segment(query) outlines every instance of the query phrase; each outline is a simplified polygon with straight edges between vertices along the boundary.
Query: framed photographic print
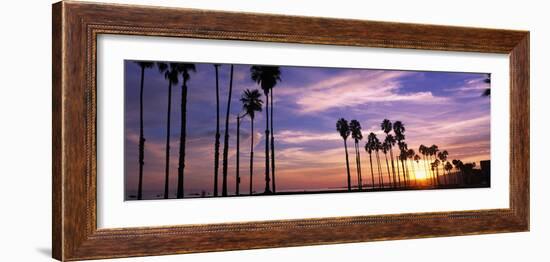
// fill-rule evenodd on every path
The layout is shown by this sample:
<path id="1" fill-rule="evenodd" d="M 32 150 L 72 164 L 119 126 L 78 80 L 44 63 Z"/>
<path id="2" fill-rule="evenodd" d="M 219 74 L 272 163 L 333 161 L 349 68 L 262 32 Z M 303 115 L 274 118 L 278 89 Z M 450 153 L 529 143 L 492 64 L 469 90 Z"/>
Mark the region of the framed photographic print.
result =
<path id="1" fill-rule="evenodd" d="M 61 261 L 338 243 L 524 231 L 529 230 L 529 32 L 521 31 L 240 13 L 65 1 L 53 4 L 53 257 Z"/>

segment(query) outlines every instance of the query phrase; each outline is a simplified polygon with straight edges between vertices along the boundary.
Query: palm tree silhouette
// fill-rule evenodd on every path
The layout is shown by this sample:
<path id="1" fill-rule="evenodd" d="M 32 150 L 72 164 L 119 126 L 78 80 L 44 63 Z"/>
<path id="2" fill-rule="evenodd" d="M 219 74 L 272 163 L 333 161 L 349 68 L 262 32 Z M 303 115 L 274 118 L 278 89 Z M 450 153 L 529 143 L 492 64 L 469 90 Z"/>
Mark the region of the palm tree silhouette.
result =
<path id="1" fill-rule="evenodd" d="M 419 147 L 419 152 L 422 154 L 423 158 L 423 162 L 426 174 L 429 176 L 431 185 L 432 184 L 435 185 L 435 182 L 434 177 L 431 173 L 431 172 L 428 168 L 428 164 L 429 160 L 427 159 L 429 154 L 429 148 L 422 144 Z"/>
<path id="2" fill-rule="evenodd" d="M 214 196 L 218 196 L 218 183 L 219 167 L 220 133 L 220 114 L 219 91 L 219 70 L 220 64 L 214 64 L 216 81 L 216 125 L 214 157 Z"/>
<path id="3" fill-rule="evenodd" d="M 181 74 L 183 83 L 182 85 L 181 108 L 181 124 L 180 135 L 179 156 L 178 175 L 177 194 L 177 198 L 184 198 L 184 171 L 185 167 L 186 139 L 187 98 L 187 89 L 188 91 L 187 83 L 190 78 L 189 72 L 193 71 L 193 73 L 196 69 L 194 64 L 182 63 L 178 63 L 178 70 Z"/>
<path id="4" fill-rule="evenodd" d="M 400 121 L 395 121 L 393 125 L 393 129 L 395 134 L 395 138 L 400 149 L 400 151 L 403 151 L 404 150 L 403 145 L 404 147 L 403 141 L 405 138 L 404 134 L 405 130 L 405 128 L 402 122 Z M 401 162 L 404 180 L 404 184 L 406 185 L 407 184 L 405 176 L 405 170 L 404 165 L 402 160 L 400 158 Z"/>
<path id="5" fill-rule="evenodd" d="M 251 123 L 250 142 L 250 168 L 249 166 L 250 177 L 249 194 L 252 195 L 253 189 L 252 190 L 253 172 L 254 138 L 254 124 L 255 112 L 262 112 L 262 106 L 263 102 L 261 99 L 261 93 L 257 90 L 252 90 L 246 89 L 242 95 L 240 100 L 243 105 L 242 107 L 245 112 L 250 118 Z"/>
<path id="6" fill-rule="evenodd" d="M 362 182 L 361 165 L 359 142 L 363 138 L 361 130 L 361 126 L 359 122 L 356 120 L 351 120 L 349 125 L 351 133 L 351 136 L 354 140 L 355 157 L 356 161 L 356 168 L 358 185 L 358 189 L 362 191 Z"/>
<path id="7" fill-rule="evenodd" d="M 411 161 L 411 165 L 409 169 L 409 170 L 413 175 L 413 180 L 416 187 L 416 175 L 414 171 L 413 164 L 412 162 L 415 155 L 415 151 L 412 149 L 408 149 L 407 154 L 408 159 Z"/>
<path id="8" fill-rule="evenodd" d="M 136 62 L 141 69 L 140 88 L 140 127 L 139 150 L 139 160 L 138 158 L 139 166 L 139 173 L 138 186 L 137 199 L 142 201 L 143 174 L 144 156 L 145 139 L 144 137 L 143 116 L 143 101 L 144 81 L 144 77 L 145 69 L 153 67 L 154 63 L 152 62 Z"/>
<path id="9" fill-rule="evenodd" d="M 388 141 L 384 141 L 381 145 L 381 149 L 385 157 L 386 165 L 387 169 L 387 173 L 389 181 L 389 185 L 391 188 L 392 184 L 392 179 L 389 167 L 389 161 L 388 163 L 387 153 L 388 153 L 390 149 L 390 145 L 386 142 Z M 386 137 L 387 139 L 387 136 Z"/>
<path id="10" fill-rule="evenodd" d="M 464 181 L 459 181 L 462 180 L 463 180 L 463 174 L 462 172 L 464 163 L 460 160 L 455 160 L 457 159 L 453 160 L 452 159 L 452 163 L 457 171 L 455 174 L 455 179 L 457 184 L 460 184 Z M 461 178 L 459 178 L 459 177 L 459 172 L 461 176 Z"/>
<path id="11" fill-rule="evenodd" d="M 274 104 L 273 106 L 274 101 L 273 96 L 275 84 L 270 89 L 270 133 L 271 137 L 270 137 L 271 159 L 271 167 L 272 183 L 272 187 L 273 193 L 276 193 L 276 189 L 275 170 L 276 170 L 275 165 L 275 155 L 274 134 L 274 123 L 273 125 L 274 118 L 273 114 L 274 110 Z M 271 71 L 272 71 L 272 73 L 277 75 L 277 79 L 281 82 L 280 75 L 281 75 L 279 67 L 273 67 Z"/>
<path id="12" fill-rule="evenodd" d="M 420 168 L 419 163 L 419 162 L 421 159 L 421 157 L 417 154 L 415 154 L 413 158 L 413 159 L 416 163 L 416 168 L 418 169 Z M 415 174 L 415 183 L 417 183 L 416 179 L 417 179 L 416 175 L 416 171 Z"/>
<path id="13" fill-rule="evenodd" d="M 394 160 L 393 149 L 392 149 L 396 142 L 396 141 L 393 135 L 389 134 L 387 134 L 385 140 L 385 142 L 388 146 L 390 151 L 390 155 L 392 166 L 392 171 L 394 187 L 397 187 L 397 182 L 399 182 L 399 187 L 400 185 L 400 180 L 398 175 L 396 178 L 396 173 L 394 167 Z"/>
<path id="14" fill-rule="evenodd" d="M 444 163 L 445 163 L 447 159 L 448 153 L 446 150 L 442 150 L 444 151 L 440 151 L 437 155 L 438 159 L 441 161 L 442 169 L 444 169 Z M 443 175 L 444 179 L 446 185 L 448 185 L 447 177 L 445 173 L 443 171 Z"/>
<path id="15" fill-rule="evenodd" d="M 156 64 L 159 72 L 164 74 L 164 78 L 168 81 L 168 91 L 167 114 L 166 140 L 165 157 L 165 177 L 164 196 L 165 200 L 169 198 L 169 181 L 170 143 L 170 126 L 171 106 L 172 86 L 178 83 L 179 79 L 178 78 L 179 71 L 179 67 L 177 63 L 166 63 L 160 62 Z"/>
<path id="16" fill-rule="evenodd" d="M 240 194 L 240 180 L 241 182 L 240 175 L 240 120 L 246 116 L 246 112 L 245 114 L 236 116 L 237 125 L 236 154 L 236 195 L 239 196 Z"/>
<path id="17" fill-rule="evenodd" d="M 351 191 L 351 180 L 349 164 L 349 160 L 347 146 L 347 139 L 350 135 L 351 132 L 349 126 L 348 121 L 343 118 L 341 118 L 337 121 L 336 125 L 336 129 L 344 141 L 345 153 L 346 161 L 347 179 L 348 191 Z"/>
<path id="18" fill-rule="evenodd" d="M 375 186 L 373 170 L 372 159 L 372 153 L 375 149 L 375 144 L 376 146 L 375 140 L 376 136 L 375 134 L 371 132 L 368 136 L 366 146 L 365 144 L 365 149 L 369 155 L 369 159 L 371 172 L 371 187 L 374 188 Z"/>
<path id="19" fill-rule="evenodd" d="M 400 152 L 399 159 L 403 168 L 404 185 L 406 186 L 410 185 L 410 183 L 408 175 L 408 169 L 407 171 L 405 167 L 405 163 L 407 160 L 407 150 L 405 149 L 401 149 Z M 403 146 L 402 144 L 401 146 Z"/>
<path id="20" fill-rule="evenodd" d="M 436 159 L 437 161 L 437 154 L 439 151 L 438 146 L 434 144 L 433 145 L 429 147 L 429 153 L 430 157 L 433 156 L 434 161 L 434 163 Z M 435 178 L 435 181 L 438 187 L 440 184 L 438 171 L 437 170 L 433 170 L 433 168 L 432 167 L 432 172 Z M 434 172 L 435 171 L 437 172 Z"/>
<path id="21" fill-rule="evenodd" d="M 447 174 L 446 173 L 446 177 L 448 174 L 450 177 L 450 172 L 453 168 L 453 165 L 449 162 L 447 161 L 445 165 L 444 164 L 444 168 Z"/>
<path id="22" fill-rule="evenodd" d="M 383 183 L 382 172 L 379 155 L 379 151 L 380 151 L 382 146 L 380 140 L 376 137 L 375 136 L 374 143 L 374 147 L 377 165 L 379 185 L 380 188 L 383 188 Z"/>
<path id="23" fill-rule="evenodd" d="M 439 159 L 435 159 L 433 163 L 432 164 L 432 169 L 435 170 L 436 175 L 438 183 L 439 186 L 439 173 L 438 168 L 440 164 L 440 160 Z"/>
<path id="24" fill-rule="evenodd" d="M 269 148 L 270 133 L 269 124 L 269 93 L 272 89 L 277 83 L 280 79 L 280 71 L 279 67 L 271 66 L 252 66 L 250 69 L 251 75 L 251 79 L 260 85 L 260 86 L 263 91 L 266 98 L 266 111 L 265 150 L 265 173 L 266 179 L 265 194 L 268 194 L 272 192 L 269 185 L 270 181 L 269 175 L 270 171 Z M 276 167 L 271 166 L 272 171 L 274 171 Z M 273 190 L 275 193 L 276 189 L 274 185 Z M 271 137 L 272 145 L 273 143 L 273 137 Z M 273 174 L 273 185 L 275 178 Z M 274 157 L 271 159 L 274 160 Z"/>
<path id="25" fill-rule="evenodd" d="M 222 196 L 227 196 L 227 185 L 228 161 L 229 139 L 229 119 L 230 111 L 231 99 L 233 84 L 233 78 L 234 66 L 232 63 L 230 70 L 230 78 L 228 98 L 227 106 L 225 123 L 224 138 L 223 158 L 222 163 L 223 166 L 222 171 Z"/>
<path id="26" fill-rule="evenodd" d="M 381 124 L 381 128 L 386 135 L 386 137 L 384 143 L 388 145 L 390 152 L 392 170 L 394 187 L 396 187 L 396 182 L 395 171 L 394 162 L 393 151 L 392 149 L 396 142 L 394 137 L 390 134 L 389 134 L 392 130 L 392 123 L 389 119 L 384 119 Z"/>

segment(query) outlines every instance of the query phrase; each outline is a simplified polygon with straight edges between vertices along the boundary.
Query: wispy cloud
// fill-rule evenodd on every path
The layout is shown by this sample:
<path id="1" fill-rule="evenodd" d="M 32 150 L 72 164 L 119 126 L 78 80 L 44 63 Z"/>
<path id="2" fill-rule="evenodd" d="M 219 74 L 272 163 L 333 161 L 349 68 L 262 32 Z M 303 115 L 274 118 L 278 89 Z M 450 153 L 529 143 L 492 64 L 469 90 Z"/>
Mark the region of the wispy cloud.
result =
<path id="1" fill-rule="evenodd" d="M 294 99 L 300 113 L 317 113 L 332 109 L 351 108 L 360 105 L 364 105 L 372 103 L 398 102 L 417 103 L 445 103 L 449 98 L 435 96 L 431 91 L 404 92 L 401 90 L 404 86 L 400 78 L 411 75 L 415 72 L 395 71 L 356 71 L 354 72 L 346 72 L 336 76 L 330 77 L 322 82 L 300 87 L 288 87 L 281 88 L 276 92 L 296 98 Z"/>
<path id="2" fill-rule="evenodd" d="M 296 130 L 282 130 L 277 133 L 276 137 L 278 141 L 282 143 L 293 144 L 298 144 L 306 142 L 315 142 L 332 141 L 336 141 L 341 140 L 335 132 L 325 133 L 319 133 L 306 131 Z"/>

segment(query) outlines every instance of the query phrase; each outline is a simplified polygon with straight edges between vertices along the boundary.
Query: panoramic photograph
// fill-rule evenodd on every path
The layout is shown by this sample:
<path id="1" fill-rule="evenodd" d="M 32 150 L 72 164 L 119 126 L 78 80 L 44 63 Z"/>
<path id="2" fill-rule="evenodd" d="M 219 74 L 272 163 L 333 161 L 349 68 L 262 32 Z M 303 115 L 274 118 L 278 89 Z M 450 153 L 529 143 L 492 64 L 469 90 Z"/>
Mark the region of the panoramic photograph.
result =
<path id="1" fill-rule="evenodd" d="M 458 189 L 490 187 L 490 143 L 491 139 L 490 106 L 491 75 L 483 72 L 451 72 L 261 65 L 199 63 L 185 61 L 148 61 L 126 60 L 124 66 L 124 156 L 125 200 L 237 197 L 276 195 Z"/>

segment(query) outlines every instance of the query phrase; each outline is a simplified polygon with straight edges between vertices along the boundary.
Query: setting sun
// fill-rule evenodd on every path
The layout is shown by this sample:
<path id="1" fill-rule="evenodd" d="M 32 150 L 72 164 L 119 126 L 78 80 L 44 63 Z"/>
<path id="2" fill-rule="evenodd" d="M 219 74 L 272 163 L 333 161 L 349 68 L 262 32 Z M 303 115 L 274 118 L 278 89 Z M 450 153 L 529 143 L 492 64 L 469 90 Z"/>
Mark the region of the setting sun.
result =
<path id="1" fill-rule="evenodd" d="M 419 169 L 415 169 L 415 175 L 417 180 L 423 180 L 427 179 L 428 175 L 426 174 L 424 170 Z"/>

